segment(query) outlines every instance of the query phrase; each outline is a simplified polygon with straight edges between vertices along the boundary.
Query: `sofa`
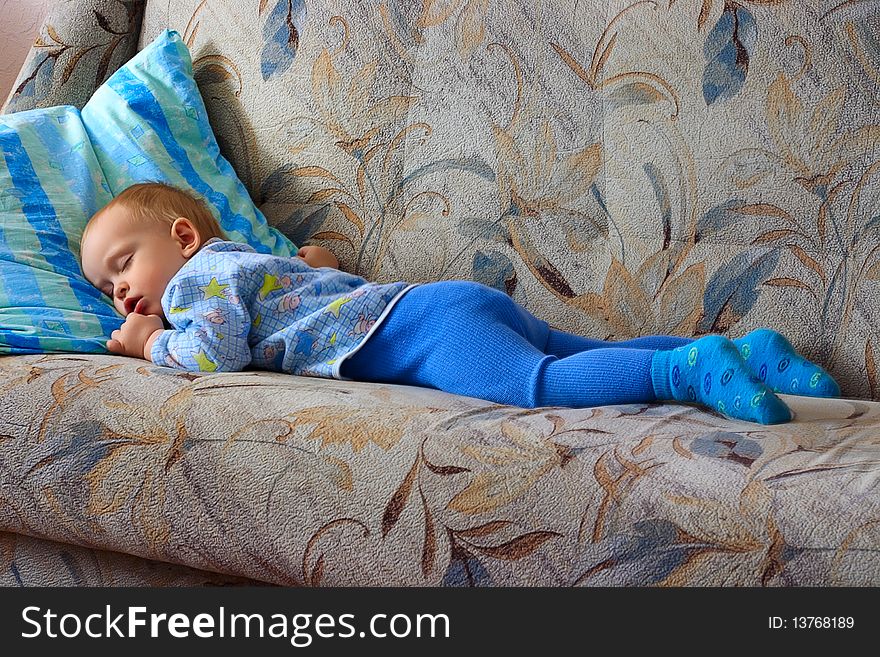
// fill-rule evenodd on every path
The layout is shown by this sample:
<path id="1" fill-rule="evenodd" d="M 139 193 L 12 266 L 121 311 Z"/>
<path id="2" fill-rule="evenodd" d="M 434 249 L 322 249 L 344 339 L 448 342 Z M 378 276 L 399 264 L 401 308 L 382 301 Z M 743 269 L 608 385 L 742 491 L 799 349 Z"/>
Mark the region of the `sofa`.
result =
<path id="1" fill-rule="evenodd" d="M 783 393 L 795 416 L 791 423 L 767 426 L 738 421 L 690 404 L 651 403 L 583 408 L 516 408 L 424 388 L 291 376 L 253 370 L 218 374 L 189 373 L 108 354 L 55 353 L 0 356 L 0 583 L 26 586 L 254 584 L 321 586 L 873 586 L 880 584 L 880 166 L 880 10 L 876 3 L 733 0 L 424 0 L 259 0 L 63 0 L 49 15 L 4 107 L 4 113 L 57 105 L 82 106 L 109 74 L 168 27 L 179 32 L 192 54 L 195 75 L 220 147 L 265 217 L 295 243 L 331 248 L 343 269 L 380 282 L 473 279 L 501 290 L 556 328 L 613 341 L 651 334 L 740 336 L 758 326 L 774 327 L 839 380 L 843 398 L 823 400 Z"/>

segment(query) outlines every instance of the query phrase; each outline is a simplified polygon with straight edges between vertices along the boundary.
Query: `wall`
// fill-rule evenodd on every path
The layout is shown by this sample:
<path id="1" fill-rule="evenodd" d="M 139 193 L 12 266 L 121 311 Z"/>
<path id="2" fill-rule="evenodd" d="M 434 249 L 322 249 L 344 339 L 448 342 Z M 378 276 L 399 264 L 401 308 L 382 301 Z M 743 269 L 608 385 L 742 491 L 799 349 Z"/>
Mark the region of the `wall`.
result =
<path id="1" fill-rule="evenodd" d="M 10 92 L 21 65 L 25 59 L 49 8 L 55 4 L 56 0 L 0 0 L 0 106 Z"/>

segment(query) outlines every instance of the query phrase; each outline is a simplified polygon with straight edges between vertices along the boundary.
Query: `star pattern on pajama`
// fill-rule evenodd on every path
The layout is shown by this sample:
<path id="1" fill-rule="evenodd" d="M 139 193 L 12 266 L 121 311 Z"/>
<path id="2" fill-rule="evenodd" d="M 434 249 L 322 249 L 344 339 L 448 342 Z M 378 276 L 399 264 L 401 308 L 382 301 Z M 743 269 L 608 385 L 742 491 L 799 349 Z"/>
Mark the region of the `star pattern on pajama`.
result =
<path id="1" fill-rule="evenodd" d="M 214 297 L 225 298 L 225 290 L 230 286 L 227 284 L 219 284 L 216 278 L 213 276 L 207 286 L 199 286 L 199 288 L 203 293 L 205 301 Z"/>

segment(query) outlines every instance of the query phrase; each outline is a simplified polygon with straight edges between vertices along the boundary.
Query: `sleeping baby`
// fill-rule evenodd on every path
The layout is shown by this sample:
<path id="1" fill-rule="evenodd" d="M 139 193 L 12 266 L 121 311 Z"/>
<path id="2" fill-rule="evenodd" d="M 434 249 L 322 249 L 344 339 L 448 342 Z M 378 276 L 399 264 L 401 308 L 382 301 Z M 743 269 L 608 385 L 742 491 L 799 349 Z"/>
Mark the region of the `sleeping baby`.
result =
<path id="1" fill-rule="evenodd" d="M 184 370 L 207 372 L 239 371 L 249 366 L 292 374 L 423 386 L 519 407 L 559 406 L 578 407 L 671 400 L 697 404 L 734 418 L 767 424 L 790 421 L 792 412 L 774 392 L 823 397 L 839 396 L 839 386 L 825 370 L 799 355 L 784 336 L 769 329 L 758 329 L 734 341 L 716 334 L 695 339 L 670 336 L 649 336 L 613 343 L 560 331 L 532 315 L 503 292 L 472 281 L 374 283 L 340 270 L 332 252 L 317 246 L 302 247 L 296 257 L 277 257 L 228 240 L 203 201 L 182 190 L 162 183 L 143 183 L 128 188 L 91 218 L 80 242 L 84 276 L 112 300 L 126 320 L 106 344 L 109 351 Z"/>

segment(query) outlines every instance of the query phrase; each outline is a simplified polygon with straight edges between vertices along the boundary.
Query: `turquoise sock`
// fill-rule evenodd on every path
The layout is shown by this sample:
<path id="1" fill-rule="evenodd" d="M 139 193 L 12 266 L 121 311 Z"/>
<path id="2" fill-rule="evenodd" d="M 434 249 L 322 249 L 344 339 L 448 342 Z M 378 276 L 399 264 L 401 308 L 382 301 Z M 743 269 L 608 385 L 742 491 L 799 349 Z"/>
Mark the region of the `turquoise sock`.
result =
<path id="1" fill-rule="evenodd" d="M 737 347 L 753 373 L 773 391 L 813 397 L 840 397 L 840 389 L 833 377 L 823 368 L 799 355 L 791 344 L 782 334 L 770 329 L 760 328 L 732 341 Z"/>
<path id="2" fill-rule="evenodd" d="M 735 418 L 765 424 L 775 424 L 789 421 L 792 417 L 789 409 L 773 392 L 752 373 L 733 342 L 721 335 L 708 335 L 687 345 L 670 350 L 657 351 L 652 358 L 651 375 L 656 396 L 660 400 L 672 400 L 698 403 Z"/>

